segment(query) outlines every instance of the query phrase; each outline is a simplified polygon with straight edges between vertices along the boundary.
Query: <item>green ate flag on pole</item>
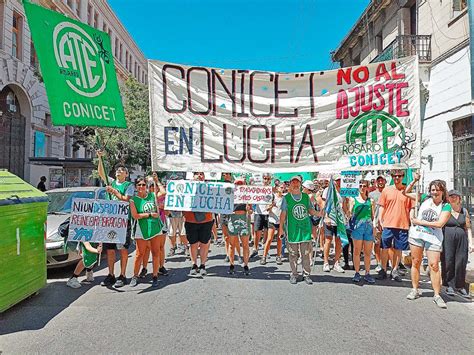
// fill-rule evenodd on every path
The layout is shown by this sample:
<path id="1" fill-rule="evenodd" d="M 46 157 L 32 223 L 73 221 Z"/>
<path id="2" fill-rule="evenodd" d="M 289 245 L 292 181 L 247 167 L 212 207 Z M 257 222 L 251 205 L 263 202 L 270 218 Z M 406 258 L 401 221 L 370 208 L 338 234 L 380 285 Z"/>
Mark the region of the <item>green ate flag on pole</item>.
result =
<path id="1" fill-rule="evenodd" d="M 51 111 L 52 123 L 57 126 L 65 125 L 76 126 L 109 127 L 126 128 L 126 122 L 118 84 L 117 80 L 109 35 L 85 24 L 24 0 L 23 2 L 32 37 L 39 61 Z"/>

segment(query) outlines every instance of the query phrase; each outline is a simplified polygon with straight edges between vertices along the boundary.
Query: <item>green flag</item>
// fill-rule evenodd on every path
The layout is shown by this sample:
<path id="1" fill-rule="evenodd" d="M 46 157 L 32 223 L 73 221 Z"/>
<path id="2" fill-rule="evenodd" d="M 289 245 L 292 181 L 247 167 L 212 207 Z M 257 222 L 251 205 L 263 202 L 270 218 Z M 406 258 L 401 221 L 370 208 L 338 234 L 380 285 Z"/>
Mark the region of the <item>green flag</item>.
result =
<path id="1" fill-rule="evenodd" d="M 39 60 L 51 111 L 52 123 L 56 125 L 87 126 L 98 126 L 126 128 L 126 123 L 119 89 L 117 80 L 109 35 L 58 13 L 33 4 L 25 0 L 24 6 L 36 51 Z"/>
<path id="2" fill-rule="evenodd" d="M 341 241 L 344 246 L 349 243 L 346 229 L 343 210 L 341 208 L 341 204 L 342 202 L 338 199 L 342 198 L 338 195 L 336 188 L 333 178 L 331 178 L 328 189 L 326 200 L 325 212 L 329 218 L 333 222 L 337 229 L 337 234 L 341 240 Z"/>

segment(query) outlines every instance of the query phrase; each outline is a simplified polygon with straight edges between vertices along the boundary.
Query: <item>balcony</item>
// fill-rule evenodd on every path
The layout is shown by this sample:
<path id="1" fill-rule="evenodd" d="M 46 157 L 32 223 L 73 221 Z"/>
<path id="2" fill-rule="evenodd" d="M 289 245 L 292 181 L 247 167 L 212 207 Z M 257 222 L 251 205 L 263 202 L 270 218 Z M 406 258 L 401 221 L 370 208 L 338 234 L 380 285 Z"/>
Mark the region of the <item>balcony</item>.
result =
<path id="1" fill-rule="evenodd" d="M 420 63 L 427 63 L 431 62 L 431 35 L 400 35 L 394 40 L 375 58 L 371 61 L 372 63 L 384 61 L 401 58 L 403 57 L 417 55 Z"/>

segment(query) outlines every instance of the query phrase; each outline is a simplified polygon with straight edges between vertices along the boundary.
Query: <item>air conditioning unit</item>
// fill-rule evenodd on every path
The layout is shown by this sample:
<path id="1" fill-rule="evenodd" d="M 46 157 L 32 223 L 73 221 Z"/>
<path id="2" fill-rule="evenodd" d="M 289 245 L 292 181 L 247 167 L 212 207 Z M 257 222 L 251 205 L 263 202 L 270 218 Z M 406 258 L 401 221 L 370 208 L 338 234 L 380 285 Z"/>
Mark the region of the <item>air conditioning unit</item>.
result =
<path id="1" fill-rule="evenodd" d="M 8 110 L 11 112 L 17 112 L 17 108 L 16 105 L 12 104 L 9 104 L 8 106 Z"/>

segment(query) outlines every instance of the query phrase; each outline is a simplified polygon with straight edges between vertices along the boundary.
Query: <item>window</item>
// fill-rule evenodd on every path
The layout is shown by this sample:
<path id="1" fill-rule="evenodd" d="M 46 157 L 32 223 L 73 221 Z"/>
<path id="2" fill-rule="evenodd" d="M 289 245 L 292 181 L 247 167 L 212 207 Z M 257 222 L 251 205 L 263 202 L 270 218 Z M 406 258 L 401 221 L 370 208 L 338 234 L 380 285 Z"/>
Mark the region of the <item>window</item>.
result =
<path id="1" fill-rule="evenodd" d="M 99 15 L 98 12 L 95 11 L 94 14 L 94 20 L 93 27 L 97 29 L 98 29 L 98 19 Z"/>
<path id="2" fill-rule="evenodd" d="M 125 68 L 128 69 L 129 57 L 128 52 L 126 49 L 125 56 Z"/>
<path id="3" fill-rule="evenodd" d="M 452 17 L 456 17 L 457 16 L 467 8 L 467 0 L 452 0 L 452 8 L 453 12 L 452 13 Z"/>
<path id="4" fill-rule="evenodd" d="M 21 15 L 14 11 L 13 15 L 12 38 L 12 55 L 17 58 L 21 60 L 22 58 L 22 33 L 23 21 Z"/>
<path id="5" fill-rule="evenodd" d="M 102 31 L 107 33 L 108 30 L 107 25 L 104 21 Z"/>
<path id="6" fill-rule="evenodd" d="M 80 18 L 81 16 L 80 12 L 81 4 L 81 0 L 75 0 L 76 2 L 76 9 L 75 7 L 76 15 Z"/>
<path id="7" fill-rule="evenodd" d="M 118 38 L 115 38 L 115 43 L 114 54 L 117 59 L 119 58 L 119 54 L 118 56 L 119 50 L 119 42 Z"/>
<path id="8" fill-rule="evenodd" d="M 87 10 L 87 23 L 90 25 L 92 25 L 92 14 L 93 10 L 91 5 L 89 3 Z"/>
<path id="9" fill-rule="evenodd" d="M 472 163 L 472 157 L 474 154 L 474 116 L 470 116 L 453 122 L 452 126 L 453 142 L 454 183 L 454 188 L 460 191 L 462 195 L 462 200 L 463 206 L 467 208 L 471 214 L 474 213 L 474 166 Z"/>
<path id="10" fill-rule="evenodd" d="M 119 58 L 119 60 L 122 64 L 122 58 L 123 58 L 122 54 L 123 52 L 122 43 L 120 43 Z"/>
<path id="11" fill-rule="evenodd" d="M 33 41 L 31 41 L 30 44 L 30 66 L 37 68 L 39 68 L 39 64 L 36 51 L 34 45 Z"/>
<path id="12" fill-rule="evenodd" d="M 380 31 L 375 37 L 375 48 L 377 52 L 377 54 L 381 53 L 383 50 L 383 42 L 382 31 Z"/>

